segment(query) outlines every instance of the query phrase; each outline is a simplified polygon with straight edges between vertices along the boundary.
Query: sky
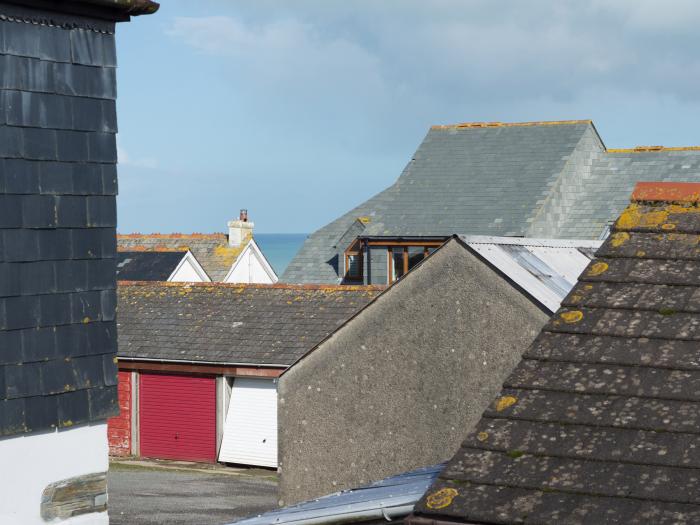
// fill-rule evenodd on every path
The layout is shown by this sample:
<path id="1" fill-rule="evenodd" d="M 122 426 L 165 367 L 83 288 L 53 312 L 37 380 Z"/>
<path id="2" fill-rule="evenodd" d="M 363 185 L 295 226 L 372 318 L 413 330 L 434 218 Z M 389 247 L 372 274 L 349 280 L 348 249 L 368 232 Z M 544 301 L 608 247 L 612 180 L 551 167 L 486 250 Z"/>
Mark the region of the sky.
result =
<path id="1" fill-rule="evenodd" d="M 592 119 L 608 148 L 647 145 L 683 146 L 700 144 L 700 31 L 700 2 L 689 0 L 496 1 L 492 0 L 235 0 L 161 0 L 160 12 L 118 25 L 119 232 L 224 232 L 226 223 L 246 207 L 259 233 L 301 233 L 312 232 L 396 181 L 431 125 L 463 122 Z"/>

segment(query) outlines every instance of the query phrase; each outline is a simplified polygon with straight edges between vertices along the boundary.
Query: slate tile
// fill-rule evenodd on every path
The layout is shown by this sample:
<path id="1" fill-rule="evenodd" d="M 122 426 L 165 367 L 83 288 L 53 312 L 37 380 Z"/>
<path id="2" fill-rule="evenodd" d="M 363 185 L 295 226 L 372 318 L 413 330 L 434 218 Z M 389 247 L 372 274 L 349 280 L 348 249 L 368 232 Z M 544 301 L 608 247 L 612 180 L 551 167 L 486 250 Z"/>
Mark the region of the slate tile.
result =
<path id="1" fill-rule="evenodd" d="M 34 262 L 29 262 L 18 265 L 20 272 L 20 281 L 23 295 L 36 295 L 48 293 L 52 293 L 56 291 L 56 278 L 54 270 L 54 264 L 50 261 L 38 261 Z"/>
<path id="2" fill-rule="evenodd" d="M 5 190 L 8 194 L 32 194 L 39 193 L 40 189 L 40 163 L 22 159 L 2 159 L 2 172 L 0 175 L 4 178 Z"/>
<path id="3" fill-rule="evenodd" d="M 56 219 L 57 215 L 56 204 L 56 197 L 52 196 L 36 195 L 26 195 L 21 197 L 22 205 L 23 227 L 28 228 L 51 228 L 56 226 Z"/>
<path id="4" fill-rule="evenodd" d="M 60 394 L 81 388 L 77 377 L 74 370 L 74 363 L 69 359 L 62 358 L 42 363 L 41 374 L 41 380 L 42 382 L 41 389 L 44 394 Z"/>
<path id="5" fill-rule="evenodd" d="M 5 229 L 0 232 L 2 234 L 4 251 L 1 256 L 3 260 L 8 262 L 21 261 L 30 261 L 37 260 L 39 256 L 38 238 L 31 230 L 21 229 Z"/>
<path id="6" fill-rule="evenodd" d="M 0 331 L 0 365 L 13 364 L 18 364 L 22 362 L 22 332 L 18 330 L 8 331 Z"/>
<path id="7" fill-rule="evenodd" d="M 48 327 L 46 328 L 34 328 L 17 331 L 17 335 L 21 334 L 21 346 L 22 362 L 27 363 L 37 362 L 51 360 L 56 358 L 55 327 Z"/>
<path id="8" fill-rule="evenodd" d="M 90 417 L 92 421 L 104 420 L 110 417 L 116 416 L 119 412 L 118 403 L 117 386 L 111 386 L 113 387 L 95 388 L 88 390 L 90 409 Z"/>
<path id="9" fill-rule="evenodd" d="M 69 427 L 86 422 L 90 420 L 90 408 L 88 391 L 84 390 L 63 393 L 58 397 L 58 428 Z"/>
<path id="10" fill-rule="evenodd" d="M 77 388 L 85 389 L 83 388 L 98 387 L 104 385 L 104 379 L 103 356 L 99 355 L 87 355 L 73 358 L 72 364 L 76 379 Z"/>
<path id="11" fill-rule="evenodd" d="M 109 196 L 93 196 L 87 198 L 88 225 L 92 227 L 116 227 L 116 198 Z"/>
<path id="12" fill-rule="evenodd" d="M 39 298 L 34 296 L 19 296 L 15 297 L 0 298 L 0 302 L 4 303 L 6 323 L 6 328 L 11 330 L 34 327 L 39 316 Z"/>
<path id="13" fill-rule="evenodd" d="M 15 398 L 35 396 L 39 396 L 42 394 L 41 390 L 40 377 L 41 363 L 26 363 L 17 365 L 4 365 L 5 376 L 6 394 L 7 398 Z"/>
<path id="14" fill-rule="evenodd" d="M 60 130 L 55 132 L 57 156 L 64 162 L 89 162 L 88 139 L 88 133 L 79 131 Z M 79 187 L 74 180 L 74 186 L 77 190 Z"/>
<path id="15" fill-rule="evenodd" d="M 33 128 L 21 128 L 22 153 L 25 158 L 37 160 L 57 160 L 57 132 L 52 130 Z"/>
<path id="16" fill-rule="evenodd" d="M 22 141 L 22 128 L 3 126 L 5 125 L 0 125 L 0 157 L 19 158 L 23 156 Z"/>
<path id="17" fill-rule="evenodd" d="M 72 235 L 70 230 L 64 229 L 41 229 L 33 232 L 39 246 L 39 258 L 46 261 L 54 261 L 72 259 Z M 61 278 L 57 270 L 56 275 L 57 280 Z"/>
<path id="18" fill-rule="evenodd" d="M 116 274 L 115 259 L 100 259 L 92 262 L 88 267 L 88 280 L 89 288 L 94 290 L 101 289 L 111 289 L 115 288 L 116 282 L 115 278 Z"/>
<path id="19" fill-rule="evenodd" d="M 55 262 L 55 271 L 56 275 L 57 291 L 62 292 L 79 292 L 88 290 L 88 265 L 93 262 L 85 260 L 67 260 L 65 261 L 59 261 Z"/>
<path id="20" fill-rule="evenodd" d="M 111 133 L 99 133 L 95 132 L 88 135 L 88 142 L 89 160 L 93 162 L 117 163 L 116 140 L 115 135 Z"/>
<path id="21" fill-rule="evenodd" d="M 56 427 L 58 423 L 57 410 L 57 396 L 38 396 L 34 397 L 29 397 L 24 400 L 25 404 L 25 425 L 28 432 L 32 432 L 51 429 Z"/>
<path id="22" fill-rule="evenodd" d="M 55 201 L 55 223 L 58 228 L 83 228 L 88 225 L 87 198 L 82 196 L 76 196 L 64 195 L 54 197 Z"/>
<path id="23" fill-rule="evenodd" d="M 0 195 L 0 228 L 18 228 L 22 226 L 22 211 L 21 200 L 12 195 Z"/>
<path id="24" fill-rule="evenodd" d="M 15 399 L 11 400 L 5 399 L 0 399 L 0 435 L 12 435 L 26 431 L 25 422 L 25 399 Z M 0 370 L 0 374 L 4 375 L 3 371 Z"/>
<path id="25" fill-rule="evenodd" d="M 71 323 L 79 323 L 86 324 L 100 319 L 100 309 L 101 301 L 100 292 L 87 291 L 71 294 L 70 309 Z"/>
<path id="26" fill-rule="evenodd" d="M 73 193 L 73 169 L 71 165 L 66 163 L 40 163 L 39 182 L 40 192 L 44 194 L 65 195 L 69 195 Z"/>
<path id="27" fill-rule="evenodd" d="M 52 326 L 66 324 L 77 321 L 72 315 L 73 305 L 73 296 L 78 294 L 61 293 L 54 294 L 42 295 L 37 298 L 40 303 L 40 311 L 38 319 L 42 326 Z"/>

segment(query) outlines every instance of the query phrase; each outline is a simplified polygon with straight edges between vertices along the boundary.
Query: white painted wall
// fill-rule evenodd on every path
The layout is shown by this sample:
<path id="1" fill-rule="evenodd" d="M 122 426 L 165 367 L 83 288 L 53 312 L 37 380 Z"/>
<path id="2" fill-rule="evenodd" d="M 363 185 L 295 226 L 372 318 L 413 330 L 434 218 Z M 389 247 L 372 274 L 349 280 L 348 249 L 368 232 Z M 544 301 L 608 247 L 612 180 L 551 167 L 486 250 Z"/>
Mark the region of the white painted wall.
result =
<path id="1" fill-rule="evenodd" d="M 277 276 L 272 268 L 265 258 L 255 241 L 251 240 L 243 251 L 238 257 L 224 280 L 227 283 L 243 283 L 274 284 L 278 280 Z"/>
<path id="2" fill-rule="evenodd" d="M 41 495 L 46 486 L 54 482 L 81 475 L 108 471 L 108 454 L 107 423 L 85 426 L 63 431 L 7 438 L 0 440 L 0 464 L 2 471 L 0 478 L 0 523 L 4 525 L 46 525 L 40 514 Z M 107 512 L 82 515 L 66 520 L 54 521 L 63 525 L 107 525 L 109 521 Z"/>
<path id="3" fill-rule="evenodd" d="M 167 280 L 171 282 L 210 282 L 211 280 L 192 253 L 188 251 L 185 255 L 180 263 Z"/>

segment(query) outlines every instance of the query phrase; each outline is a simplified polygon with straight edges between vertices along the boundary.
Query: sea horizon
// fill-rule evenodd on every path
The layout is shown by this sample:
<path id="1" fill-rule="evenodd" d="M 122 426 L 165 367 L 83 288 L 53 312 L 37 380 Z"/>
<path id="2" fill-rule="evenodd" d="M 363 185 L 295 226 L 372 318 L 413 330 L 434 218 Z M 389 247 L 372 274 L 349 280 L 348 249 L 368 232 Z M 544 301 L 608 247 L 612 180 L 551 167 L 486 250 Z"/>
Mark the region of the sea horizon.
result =
<path id="1" fill-rule="evenodd" d="M 272 266 L 279 278 L 281 276 L 309 234 L 307 233 L 255 233 L 254 238 L 268 261 Z"/>

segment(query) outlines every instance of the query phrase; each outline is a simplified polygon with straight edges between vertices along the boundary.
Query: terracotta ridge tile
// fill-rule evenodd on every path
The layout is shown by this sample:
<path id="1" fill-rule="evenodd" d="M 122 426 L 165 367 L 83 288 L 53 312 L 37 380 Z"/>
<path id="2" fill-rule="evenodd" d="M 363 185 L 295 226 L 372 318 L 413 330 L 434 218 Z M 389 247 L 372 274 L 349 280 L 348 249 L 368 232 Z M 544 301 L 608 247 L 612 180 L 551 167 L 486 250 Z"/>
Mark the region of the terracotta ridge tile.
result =
<path id="1" fill-rule="evenodd" d="M 455 129 L 484 128 L 507 127 L 547 126 L 562 125 L 591 124 L 593 120 L 588 119 L 584 120 L 572 120 L 550 121 L 507 122 L 468 122 L 445 125 L 434 125 L 430 127 L 434 130 Z"/>

